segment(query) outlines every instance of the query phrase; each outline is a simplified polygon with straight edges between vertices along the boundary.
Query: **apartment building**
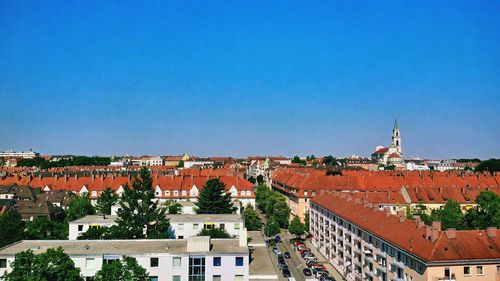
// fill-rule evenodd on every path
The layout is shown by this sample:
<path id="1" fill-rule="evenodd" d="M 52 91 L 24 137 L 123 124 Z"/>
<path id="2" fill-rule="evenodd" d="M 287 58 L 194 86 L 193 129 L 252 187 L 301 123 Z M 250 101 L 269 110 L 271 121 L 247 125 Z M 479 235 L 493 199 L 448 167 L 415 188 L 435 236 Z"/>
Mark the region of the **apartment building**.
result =
<path id="1" fill-rule="evenodd" d="M 11 270 L 11 265 L 14 260 L 15 254 L 22 251 L 31 250 L 36 254 L 44 253 L 47 249 L 61 247 L 69 256 L 80 270 L 82 276 L 89 281 L 101 268 L 103 264 L 119 259 L 125 255 L 136 258 L 139 264 L 144 267 L 150 276 L 150 280 L 159 281 L 182 281 L 195 280 L 218 281 L 249 281 L 249 251 L 246 242 L 246 236 L 241 239 L 212 239 L 206 236 L 202 237 L 193 237 L 181 240 L 90 240 L 82 241 L 76 240 L 72 241 L 64 240 L 24 240 L 0 249 L 0 276 Z"/>
<path id="2" fill-rule="evenodd" d="M 238 214 L 194 214 L 190 215 L 184 214 L 170 214 L 166 216 L 170 221 L 169 238 L 176 239 L 183 239 L 198 235 L 199 232 L 204 229 L 220 228 L 225 230 L 230 236 L 239 237 L 242 232 L 246 232 L 242 216 Z M 69 240 L 77 240 L 78 236 L 92 228 L 109 227 L 118 224 L 116 223 L 117 215 L 111 215 L 101 216 L 95 215 L 89 215 L 69 223 Z"/>
<path id="3" fill-rule="evenodd" d="M 497 229 L 457 231 L 453 229 L 442 231 L 440 222 L 436 222 L 431 226 L 426 226 L 420 219 L 409 220 L 402 216 L 393 216 L 390 211 L 380 211 L 378 207 L 366 201 L 354 200 L 347 196 L 329 194 L 313 200 L 311 204 L 310 223 L 313 244 L 347 280 L 416 281 L 436 281 L 440 280 L 467 281 L 500 280 L 500 240 Z"/>

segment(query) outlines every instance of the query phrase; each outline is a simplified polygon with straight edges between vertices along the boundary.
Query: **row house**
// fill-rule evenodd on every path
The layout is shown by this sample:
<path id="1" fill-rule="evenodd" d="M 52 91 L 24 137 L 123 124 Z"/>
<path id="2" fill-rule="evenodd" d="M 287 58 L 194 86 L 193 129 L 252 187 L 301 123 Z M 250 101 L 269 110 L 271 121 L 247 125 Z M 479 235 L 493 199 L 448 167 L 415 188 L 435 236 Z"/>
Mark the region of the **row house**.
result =
<path id="1" fill-rule="evenodd" d="M 447 280 L 451 281 L 468 280 L 500 280 L 500 239 L 494 226 L 485 230 L 471 230 L 461 231 L 453 229 L 442 231 L 440 222 L 434 222 L 432 226 L 426 226 L 417 216 L 415 220 L 409 220 L 402 216 L 393 216 L 389 210 L 383 211 L 373 204 L 345 195 L 328 195 L 313 199 L 311 206 L 310 221 L 313 244 L 347 280 L 416 281 L 432 281 Z"/>

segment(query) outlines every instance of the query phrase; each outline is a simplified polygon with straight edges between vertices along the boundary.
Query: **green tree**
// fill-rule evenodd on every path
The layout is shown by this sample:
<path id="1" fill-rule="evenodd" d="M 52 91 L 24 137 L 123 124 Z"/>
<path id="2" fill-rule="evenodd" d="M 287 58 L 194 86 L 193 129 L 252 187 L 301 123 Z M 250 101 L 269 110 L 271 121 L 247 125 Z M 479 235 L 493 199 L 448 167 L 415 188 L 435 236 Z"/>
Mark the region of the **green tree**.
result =
<path id="1" fill-rule="evenodd" d="M 180 160 L 178 164 L 175 166 L 178 168 L 184 168 L 184 160 Z"/>
<path id="2" fill-rule="evenodd" d="M 145 269 L 138 264 L 136 259 L 132 257 L 124 256 L 121 260 L 117 260 L 107 264 L 104 264 L 100 270 L 96 274 L 93 281 L 106 281 L 110 280 L 117 281 L 149 281 L 150 279 Z"/>
<path id="3" fill-rule="evenodd" d="M 294 156 L 291 161 L 291 163 L 303 165 L 306 164 L 306 161 L 299 158 L 301 157 L 298 156 Z"/>
<path id="4" fill-rule="evenodd" d="M 257 178 L 257 183 L 259 184 L 263 184 L 264 183 L 264 179 L 263 175 L 258 175 Z"/>
<path id="5" fill-rule="evenodd" d="M 292 220 L 290 224 L 288 229 L 290 233 L 294 235 L 298 238 L 305 233 L 305 226 L 302 222 L 301 224 L 299 217 L 295 216 Z"/>
<path id="6" fill-rule="evenodd" d="M 7 245 L 20 240 L 23 239 L 24 222 L 22 220 L 22 216 L 13 208 L 0 216 L 0 248 Z"/>
<path id="7" fill-rule="evenodd" d="M 262 222 L 258 215 L 257 211 L 255 210 L 251 204 L 248 204 L 244 211 L 244 215 L 245 225 L 248 231 L 256 231 L 261 230 L 262 226 Z"/>
<path id="8" fill-rule="evenodd" d="M 24 235 L 25 239 L 34 240 L 64 240 L 68 238 L 67 227 L 65 224 L 57 221 L 52 221 L 45 217 L 38 217 L 31 221 L 27 222 Z"/>
<path id="9" fill-rule="evenodd" d="M 384 170 L 387 171 L 391 171 L 395 170 L 396 166 L 394 165 L 388 165 L 384 167 Z"/>
<path id="10" fill-rule="evenodd" d="M 80 275 L 80 269 L 76 268 L 74 263 L 64 251 L 61 247 L 56 249 L 50 248 L 44 253 L 35 255 L 30 250 L 22 252 L 16 254 L 15 260 L 12 264 L 12 268 L 11 272 L 4 275 L 3 278 L 4 281 L 19 281 L 23 280 L 28 281 L 83 281 L 83 279 Z"/>
<path id="11" fill-rule="evenodd" d="M 107 215 L 111 215 L 111 207 L 117 203 L 119 198 L 117 194 L 110 188 L 106 188 L 104 192 L 102 193 L 101 194 L 97 200 L 95 208 L 98 213 Z"/>
<path id="12" fill-rule="evenodd" d="M 125 185 L 124 193 L 120 201 L 120 209 L 117 214 L 117 227 L 113 229 L 113 237 L 123 239 L 137 239 L 141 238 L 154 239 L 160 239 L 167 238 L 167 232 L 170 226 L 169 220 L 166 217 L 166 209 L 158 206 L 158 200 L 155 199 L 155 192 L 152 186 L 152 180 L 151 175 L 148 169 L 144 167 L 140 170 L 139 177 L 136 176 L 132 184 L 132 189 Z"/>
<path id="13" fill-rule="evenodd" d="M 256 203 L 259 208 L 263 211 L 265 210 L 265 206 L 268 198 L 269 197 L 271 192 L 272 192 L 271 189 L 264 185 L 260 185 L 257 187 L 256 196 Z"/>
<path id="14" fill-rule="evenodd" d="M 464 226 L 469 229 L 476 228 L 484 229 L 488 227 L 493 226 L 500 228 L 500 197 L 495 193 L 491 191 L 484 191 L 479 194 L 475 199 L 476 207 L 469 209 L 464 218 Z"/>
<path id="15" fill-rule="evenodd" d="M 337 166 L 339 165 L 335 157 L 334 157 L 330 155 L 328 156 L 323 157 L 323 164 L 327 166 Z"/>
<path id="16" fill-rule="evenodd" d="M 461 229 L 462 225 L 463 213 L 462 213 L 460 204 L 454 200 L 448 200 L 442 209 L 436 209 L 431 212 L 432 221 L 441 221 L 442 229 L 446 229 L 450 228 Z"/>
<path id="17" fill-rule="evenodd" d="M 233 213 L 236 209 L 233 205 L 231 201 L 231 195 L 225 191 L 225 184 L 215 177 L 214 179 L 207 180 L 204 186 L 199 195 L 198 201 L 195 202 L 197 214 L 229 214 Z"/>
<path id="18" fill-rule="evenodd" d="M 264 231 L 265 235 L 269 237 L 280 233 L 280 229 L 279 225 L 274 216 L 271 216 L 267 221 L 266 225 L 265 223 Z"/>
<path id="19" fill-rule="evenodd" d="M 483 161 L 478 164 L 475 169 L 475 170 L 479 172 L 486 171 L 493 173 L 491 172 L 496 172 L 500 171 L 500 159 L 488 159 L 490 160 Z"/>
<path id="20" fill-rule="evenodd" d="M 251 177 L 248 178 L 248 181 L 253 184 L 255 184 L 257 182 L 255 178 L 251 176 Z"/>
<path id="21" fill-rule="evenodd" d="M 216 227 L 209 229 L 203 229 L 196 235 L 199 236 L 209 236 L 212 238 L 231 238 L 233 237 L 224 230 L 225 229 L 215 228 Z"/>
<path id="22" fill-rule="evenodd" d="M 310 229 L 310 217 L 309 212 L 306 212 L 304 216 L 304 228 L 307 233 Z"/>
<path id="23" fill-rule="evenodd" d="M 74 196 L 70 201 L 68 204 L 66 211 L 66 221 L 69 222 L 79 219 L 88 215 L 95 215 L 95 210 L 91 203 L 90 198 L 89 200 L 88 194 L 84 194 L 83 196 Z"/>
<path id="24" fill-rule="evenodd" d="M 182 205 L 180 203 L 173 201 L 168 201 L 166 207 L 169 215 L 170 214 L 180 214 L 182 209 Z"/>
<path id="25" fill-rule="evenodd" d="M 79 240 L 96 240 L 109 239 L 113 239 L 107 236 L 109 236 L 109 230 L 111 230 L 107 227 L 101 227 L 99 228 L 90 228 L 85 232 L 80 234 L 77 238 Z"/>

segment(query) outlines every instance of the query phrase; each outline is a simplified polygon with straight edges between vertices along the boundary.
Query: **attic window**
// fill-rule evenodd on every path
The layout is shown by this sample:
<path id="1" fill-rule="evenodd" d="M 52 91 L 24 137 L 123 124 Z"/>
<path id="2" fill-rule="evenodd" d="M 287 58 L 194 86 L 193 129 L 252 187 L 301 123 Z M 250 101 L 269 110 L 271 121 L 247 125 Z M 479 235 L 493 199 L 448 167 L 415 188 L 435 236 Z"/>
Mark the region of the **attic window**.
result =
<path id="1" fill-rule="evenodd" d="M 444 251 L 447 252 L 448 250 L 448 248 L 446 247 L 444 247 Z"/>

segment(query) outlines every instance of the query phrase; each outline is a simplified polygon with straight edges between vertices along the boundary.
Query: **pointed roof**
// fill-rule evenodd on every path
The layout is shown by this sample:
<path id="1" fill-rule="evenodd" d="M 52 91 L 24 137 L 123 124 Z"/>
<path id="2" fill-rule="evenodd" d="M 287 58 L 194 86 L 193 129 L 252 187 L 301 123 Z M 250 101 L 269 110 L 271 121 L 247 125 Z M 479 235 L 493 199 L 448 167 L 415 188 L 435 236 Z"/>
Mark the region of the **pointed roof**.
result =
<path id="1" fill-rule="evenodd" d="M 395 115 L 394 127 L 393 130 L 399 130 L 399 128 L 397 120 L 397 115 Z"/>

